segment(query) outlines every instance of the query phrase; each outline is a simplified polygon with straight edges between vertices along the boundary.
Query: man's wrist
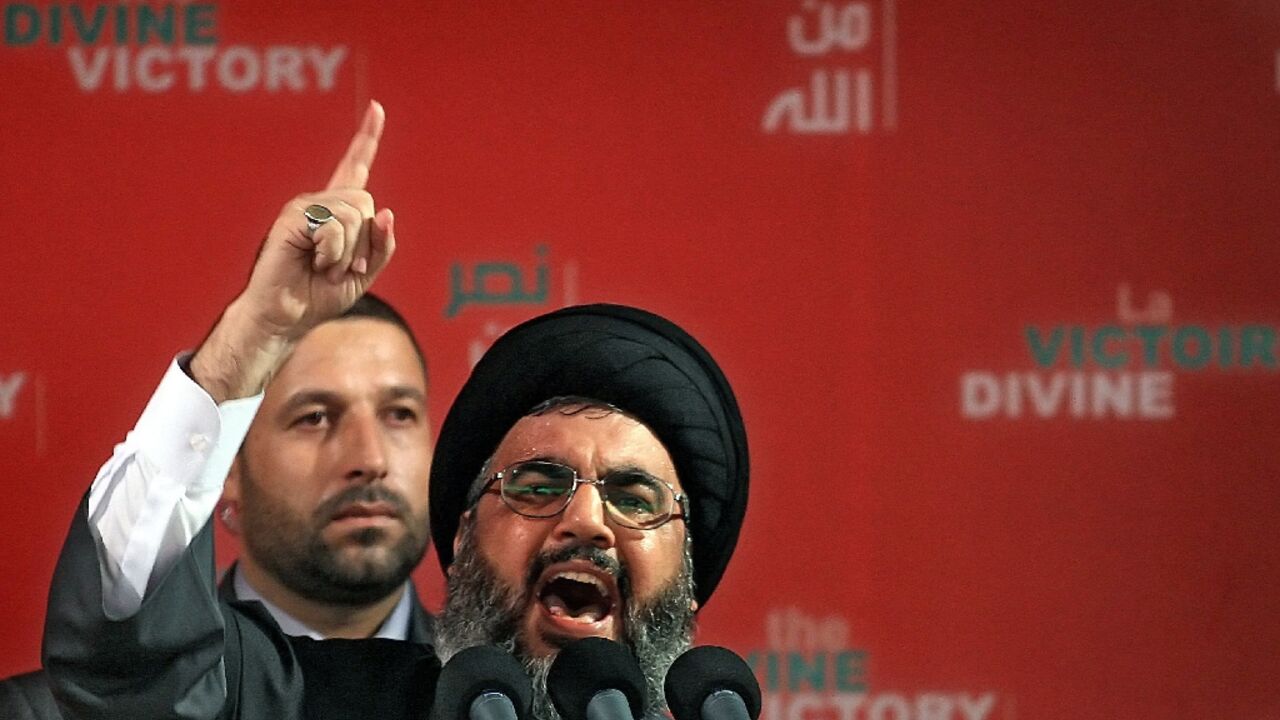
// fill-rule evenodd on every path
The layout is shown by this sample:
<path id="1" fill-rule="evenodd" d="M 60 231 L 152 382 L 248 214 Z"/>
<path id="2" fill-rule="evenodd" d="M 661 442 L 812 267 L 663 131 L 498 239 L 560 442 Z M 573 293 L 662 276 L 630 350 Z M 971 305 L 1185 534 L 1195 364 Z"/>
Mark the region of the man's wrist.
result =
<path id="1" fill-rule="evenodd" d="M 283 335 L 273 328 L 267 327 L 244 309 L 238 298 L 229 305 L 191 359 L 189 367 L 192 378 L 218 403 L 259 393 L 293 346 L 294 339 Z"/>

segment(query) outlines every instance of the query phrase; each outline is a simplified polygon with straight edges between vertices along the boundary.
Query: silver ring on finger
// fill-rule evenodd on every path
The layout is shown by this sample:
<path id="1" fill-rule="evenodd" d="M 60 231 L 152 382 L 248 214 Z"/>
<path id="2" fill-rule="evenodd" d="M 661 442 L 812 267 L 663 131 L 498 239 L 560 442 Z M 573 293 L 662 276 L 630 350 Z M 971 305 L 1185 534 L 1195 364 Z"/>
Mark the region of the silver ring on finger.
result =
<path id="1" fill-rule="evenodd" d="M 307 223 L 307 234 L 309 237 L 322 225 L 335 219 L 333 214 L 327 207 L 317 204 L 312 204 L 303 209 L 303 213 Z"/>

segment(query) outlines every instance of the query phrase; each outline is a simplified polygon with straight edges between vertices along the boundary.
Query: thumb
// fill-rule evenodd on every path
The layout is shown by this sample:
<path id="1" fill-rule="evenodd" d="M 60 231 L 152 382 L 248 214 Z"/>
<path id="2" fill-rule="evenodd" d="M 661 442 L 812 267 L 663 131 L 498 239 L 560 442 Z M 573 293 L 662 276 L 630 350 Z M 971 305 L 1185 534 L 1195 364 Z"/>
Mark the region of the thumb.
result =
<path id="1" fill-rule="evenodd" d="M 369 252 L 367 274 L 372 277 L 381 271 L 388 263 L 395 250 L 395 218 L 393 212 L 388 208 L 383 208 L 376 213 L 373 219 L 370 234 Z"/>

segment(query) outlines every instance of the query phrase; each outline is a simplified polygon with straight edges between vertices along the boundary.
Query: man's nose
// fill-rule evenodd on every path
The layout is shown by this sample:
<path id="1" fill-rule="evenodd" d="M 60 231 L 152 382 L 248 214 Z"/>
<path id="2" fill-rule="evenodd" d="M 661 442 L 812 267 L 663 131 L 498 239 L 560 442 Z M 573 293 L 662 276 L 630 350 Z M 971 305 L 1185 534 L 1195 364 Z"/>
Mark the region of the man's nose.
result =
<path id="1" fill-rule="evenodd" d="M 343 429 L 338 438 L 339 445 L 338 452 L 345 467 L 343 474 L 347 480 L 354 481 L 371 482 L 385 477 L 388 471 L 387 454 L 383 429 L 378 418 L 372 414 L 352 412 L 347 415 Z"/>
<path id="2" fill-rule="evenodd" d="M 592 545 L 602 549 L 613 548 L 615 541 L 613 530 L 606 521 L 607 511 L 598 487 L 588 484 L 582 484 L 577 489 L 566 508 L 558 517 L 558 521 L 553 533 L 557 541 Z"/>

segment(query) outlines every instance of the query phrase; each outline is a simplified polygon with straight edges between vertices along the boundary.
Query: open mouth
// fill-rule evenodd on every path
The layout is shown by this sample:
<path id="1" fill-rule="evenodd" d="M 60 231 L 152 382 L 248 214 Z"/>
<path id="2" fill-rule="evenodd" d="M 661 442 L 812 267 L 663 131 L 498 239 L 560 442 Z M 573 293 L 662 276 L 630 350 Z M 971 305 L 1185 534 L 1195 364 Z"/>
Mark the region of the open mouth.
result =
<path id="1" fill-rule="evenodd" d="M 588 624 L 598 622 L 611 615 L 615 607 L 616 587 L 611 578 L 603 577 L 593 572 L 565 568 L 548 574 L 538 593 L 538 599 L 552 617 Z"/>

